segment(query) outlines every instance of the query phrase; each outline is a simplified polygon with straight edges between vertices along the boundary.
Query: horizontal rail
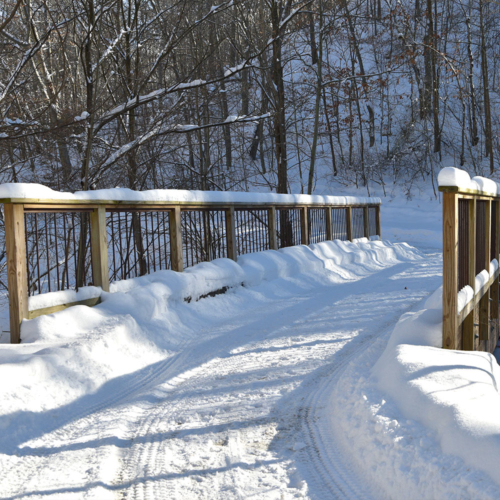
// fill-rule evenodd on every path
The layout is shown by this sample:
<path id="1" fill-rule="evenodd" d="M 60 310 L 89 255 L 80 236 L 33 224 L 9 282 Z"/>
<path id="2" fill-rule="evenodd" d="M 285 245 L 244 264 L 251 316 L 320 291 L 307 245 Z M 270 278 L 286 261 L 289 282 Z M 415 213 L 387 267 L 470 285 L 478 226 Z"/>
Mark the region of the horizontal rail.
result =
<path id="1" fill-rule="evenodd" d="M 500 194 L 497 195 L 487 191 L 478 190 L 458 187 L 459 186 L 439 186 L 438 191 L 445 193 L 452 193 L 467 196 L 482 197 L 486 199 L 500 199 Z"/>
<path id="2" fill-rule="evenodd" d="M 329 203 L 311 203 L 307 204 L 301 203 L 297 204 L 286 202 L 214 202 L 154 201 L 122 201 L 70 200 L 66 201 L 56 200 L 16 199 L 0 199 L 0 203 L 7 204 L 23 204 L 26 210 L 69 210 L 74 211 L 79 209 L 84 210 L 90 210 L 104 206 L 106 210 L 123 209 L 138 209 L 139 207 L 145 210 L 158 209 L 170 209 L 179 206 L 186 209 L 213 209 L 218 208 L 225 209 L 233 207 L 252 209 L 250 208 L 277 206 L 285 208 L 325 208 L 329 207 L 342 208 L 352 207 L 352 208 L 375 207 L 380 206 L 381 202 L 339 204 Z"/>
<path id="3" fill-rule="evenodd" d="M 87 299 L 48 307 L 28 311 L 28 319 L 33 319 L 40 316 L 50 314 L 64 310 L 70 307 L 79 305 L 83 305 L 91 307 L 99 304 L 101 300 L 100 297 L 94 297 L 96 298 Z"/>
<path id="4" fill-rule="evenodd" d="M 495 280 L 499 277 L 500 273 L 500 269 L 497 269 L 493 275 L 489 279 L 481 288 L 480 290 L 476 292 L 474 290 L 474 296 L 463 308 L 458 314 L 458 325 L 462 324 L 467 316 L 471 313 L 478 304 L 483 297 L 489 290 L 492 286 Z"/>

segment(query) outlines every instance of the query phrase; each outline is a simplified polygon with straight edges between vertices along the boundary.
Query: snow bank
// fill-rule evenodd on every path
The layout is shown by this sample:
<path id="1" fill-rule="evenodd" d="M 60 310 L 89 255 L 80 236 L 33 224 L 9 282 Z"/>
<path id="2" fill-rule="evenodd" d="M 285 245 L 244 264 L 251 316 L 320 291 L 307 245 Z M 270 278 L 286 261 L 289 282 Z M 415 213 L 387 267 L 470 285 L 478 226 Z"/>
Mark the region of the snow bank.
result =
<path id="1" fill-rule="evenodd" d="M 48 187 L 37 184 L 7 183 L 0 185 L 0 199 L 42 199 L 59 200 L 126 201 L 135 202 L 139 201 L 148 202 L 189 202 L 193 203 L 204 202 L 227 203 L 261 203 L 294 204 L 308 205 L 315 204 L 347 205 L 358 204 L 381 204 L 381 198 L 374 198 L 347 196 L 335 196 L 244 192 L 200 191 L 194 191 L 167 189 L 163 190 L 135 191 L 125 188 L 118 188 L 71 193 L 54 191 Z"/>
<path id="2" fill-rule="evenodd" d="M 293 279 L 300 274 L 314 280 L 332 275 L 332 269 L 347 275 L 352 263 L 357 274 L 351 273 L 346 279 L 356 279 L 405 260 L 421 259 L 419 252 L 406 245 L 364 239 L 353 242 L 334 241 L 242 256 L 237 263 L 227 259 L 200 264 L 181 273 L 161 271 L 148 276 L 114 284 L 114 293 L 103 293 L 101 303 L 95 307 L 77 306 L 60 312 L 23 322 L 21 334 L 23 344 L 19 346 L 0 345 L 0 428 L 9 428 L 9 439 L 29 428 L 39 412 L 61 407 L 97 390 L 112 379 L 138 371 L 173 354 L 180 345 L 191 339 L 193 333 L 207 327 L 190 310 L 197 305 L 182 300 L 188 296 L 195 298 L 217 288 L 238 286 L 231 293 L 237 293 L 242 283 L 247 287 L 275 279 Z M 17 421 L 19 411 L 23 413 L 22 425 Z"/>
<path id="3" fill-rule="evenodd" d="M 500 369 L 493 355 L 488 353 L 445 350 L 440 348 L 442 344 L 442 289 L 438 289 L 418 310 L 403 315 L 394 330 L 384 352 L 373 368 L 372 373 L 380 389 L 390 400 L 395 402 L 404 417 L 420 423 L 434 434 L 443 452 L 460 457 L 465 463 L 488 474 L 499 484 L 498 467 L 500 460 L 500 395 L 498 389 L 500 382 Z"/>
<path id="4" fill-rule="evenodd" d="M 81 301 L 99 297 L 102 291 L 100 287 L 88 286 L 79 289 L 78 292 L 73 290 L 68 290 L 46 293 L 34 296 L 28 297 L 28 307 L 30 311 L 36 310 L 49 307 Z"/>
<path id="5" fill-rule="evenodd" d="M 500 184 L 490 179 L 478 176 L 476 176 L 471 179 L 469 175 L 466 171 L 452 167 L 445 167 L 440 172 L 438 176 L 438 182 L 439 186 L 455 186 L 464 189 L 478 190 L 489 194 L 496 195 L 500 195 Z"/>

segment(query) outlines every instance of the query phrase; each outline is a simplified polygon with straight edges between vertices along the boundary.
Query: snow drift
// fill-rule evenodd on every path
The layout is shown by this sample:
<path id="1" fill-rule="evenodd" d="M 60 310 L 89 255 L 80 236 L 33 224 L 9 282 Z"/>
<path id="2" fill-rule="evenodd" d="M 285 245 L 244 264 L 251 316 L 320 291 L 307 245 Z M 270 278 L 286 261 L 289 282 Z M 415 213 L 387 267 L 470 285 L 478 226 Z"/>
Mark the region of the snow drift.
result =
<path id="1" fill-rule="evenodd" d="M 497 465 L 500 458 L 500 395 L 498 391 L 500 379 L 500 367 L 490 353 L 442 350 L 442 287 L 415 308 L 402 316 L 396 326 L 360 356 L 347 368 L 327 403 L 330 413 L 337 416 L 329 427 L 351 458 L 356 467 L 363 467 L 379 496 L 389 498 L 428 499 L 498 498 L 498 489 L 492 488 L 492 484 L 500 485 Z"/>
<path id="2" fill-rule="evenodd" d="M 221 259 L 197 265 L 183 273 L 161 271 L 148 276 L 114 284 L 114 293 L 103 293 L 101 304 L 94 307 L 78 306 L 22 323 L 21 346 L 0 345 L 0 396 L 2 403 L 0 410 L 0 428 L 9 429 L 8 440 L 32 424 L 39 412 L 59 408 L 87 394 L 94 392 L 110 380 L 131 373 L 168 357 L 184 342 L 191 340 L 195 332 L 205 327 L 189 309 L 195 306 L 184 301 L 186 297 L 197 298 L 215 289 L 226 287 L 255 286 L 265 280 L 290 279 L 299 274 L 312 277 L 336 273 L 341 281 L 357 279 L 402 261 L 421 259 L 419 252 L 407 245 L 361 239 L 353 243 L 336 241 L 245 255 L 239 258 L 237 263 L 227 259 Z M 17 413 L 23 411 L 23 422 L 20 426 Z"/>
<path id="3" fill-rule="evenodd" d="M 500 461 L 500 395 L 498 390 L 500 383 L 500 369 L 493 355 L 483 352 L 455 351 L 441 349 L 442 322 L 441 288 L 418 310 L 405 314 L 396 326 L 385 351 L 373 369 L 373 374 L 377 377 L 379 388 L 396 401 L 404 416 L 415 420 L 436 432 L 443 452 L 459 456 L 469 465 L 484 471 L 500 484 L 497 465 Z"/>

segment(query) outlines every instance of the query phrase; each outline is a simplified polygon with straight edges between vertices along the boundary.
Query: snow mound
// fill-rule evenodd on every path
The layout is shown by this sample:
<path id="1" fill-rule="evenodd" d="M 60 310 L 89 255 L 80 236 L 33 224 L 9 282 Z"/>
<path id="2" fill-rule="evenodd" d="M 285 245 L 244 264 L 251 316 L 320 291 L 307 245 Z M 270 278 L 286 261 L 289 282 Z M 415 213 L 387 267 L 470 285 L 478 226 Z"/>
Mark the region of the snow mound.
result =
<path id="1" fill-rule="evenodd" d="M 441 349 L 442 341 L 442 308 L 441 301 L 442 287 L 417 310 L 403 315 L 395 327 L 385 350 L 373 368 L 372 373 L 381 391 L 397 404 L 404 417 L 420 423 L 435 434 L 443 452 L 460 457 L 465 463 L 490 475 L 493 480 L 500 484 L 497 465 L 500 460 L 500 421 L 498 417 L 500 410 L 500 369 L 493 355 L 483 352 L 454 351 Z"/>
<path id="2" fill-rule="evenodd" d="M 77 302 L 99 297 L 102 292 L 101 287 L 87 286 L 85 287 L 81 287 L 78 291 L 72 290 L 64 290 L 55 292 L 45 293 L 29 297 L 28 300 L 28 307 L 30 311 L 36 310 L 49 307 Z"/>
<path id="3" fill-rule="evenodd" d="M 500 193 L 500 185 L 496 182 L 490 179 L 478 176 L 476 176 L 471 179 L 469 175 L 466 171 L 453 167 L 445 167 L 440 172 L 438 176 L 438 186 L 451 186 L 458 187 L 462 189 L 478 190 L 488 194 L 499 195 Z"/>
<path id="4" fill-rule="evenodd" d="M 94 307 L 78 306 L 23 322 L 21 334 L 22 342 L 20 346 L 0 345 L 0 398 L 2 402 L 0 410 L 0 427 L 12 429 L 11 437 L 29 427 L 38 412 L 59 408 L 96 391 L 114 379 L 144 369 L 149 365 L 168 358 L 185 342 L 192 341 L 193 332 L 206 327 L 191 310 L 197 305 L 192 300 L 189 304 L 182 299 L 189 297 L 195 299 L 209 292 L 225 287 L 233 288 L 232 294 L 242 289 L 240 285 L 256 286 L 265 281 L 297 279 L 298 274 L 312 280 L 324 279 L 335 274 L 340 281 L 357 279 L 402 261 L 421 260 L 421 253 L 407 245 L 363 239 L 353 242 L 331 241 L 309 246 L 301 246 L 246 255 L 239 258 L 237 263 L 226 259 L 200 264 L 181 273 L 161 271 L 148 276 L 113 284 L 113 293 L 102 293 L 100 304 Z M 19 425 L 13 425 L 18 411 L 23 411 L 29 421 Z"/>

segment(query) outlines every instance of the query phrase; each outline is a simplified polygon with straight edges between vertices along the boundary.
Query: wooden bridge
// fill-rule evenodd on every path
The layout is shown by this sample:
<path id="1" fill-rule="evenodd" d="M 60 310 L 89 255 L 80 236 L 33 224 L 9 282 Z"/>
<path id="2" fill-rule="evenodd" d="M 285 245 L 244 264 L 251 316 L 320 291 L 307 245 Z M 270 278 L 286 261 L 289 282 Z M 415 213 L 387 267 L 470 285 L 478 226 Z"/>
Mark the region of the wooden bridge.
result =
<path id="1" fill-rule="evenodd" d="M 187 267 L 218 258 L 237 259 L 238 255 L 336 239 L 345 240 L 381 235 L 380 200 L 322 196 L 198 192 L 198 199 L 187 201 L 181 195 L 177 201 L 160 196 L 154 200 L 155 190 L 145 199 L 133 201 L 121 199 L 104 199 L 94 190 L 92 199 L 76 199 L 56 196 L 52 199 L 36 199 L 24 197 L 3 197 L 0 202 L 4 203 L 11 343 L 20 343 L 21 320 L 58 311 L 75 304 L 96 305 L 98 297 L 38 309 L 29 307 L 29 298 L 47 293 L 81 289 L 89 284 L 108 292 L 110 282 L 132 278 L 165 269 L 181 272 Z M 112 190 L 102 191 L 108 195 Z"/>
<path id="2" fill-rule="evenodd" d="M 495 350 L 499 336 L 499 251 L 500 195 L 485 190 L 455 185 L 443 185 L 438 188 L 443 194 L 443 347 L 450 349 L 479 350 L 491 352 Z"/>

